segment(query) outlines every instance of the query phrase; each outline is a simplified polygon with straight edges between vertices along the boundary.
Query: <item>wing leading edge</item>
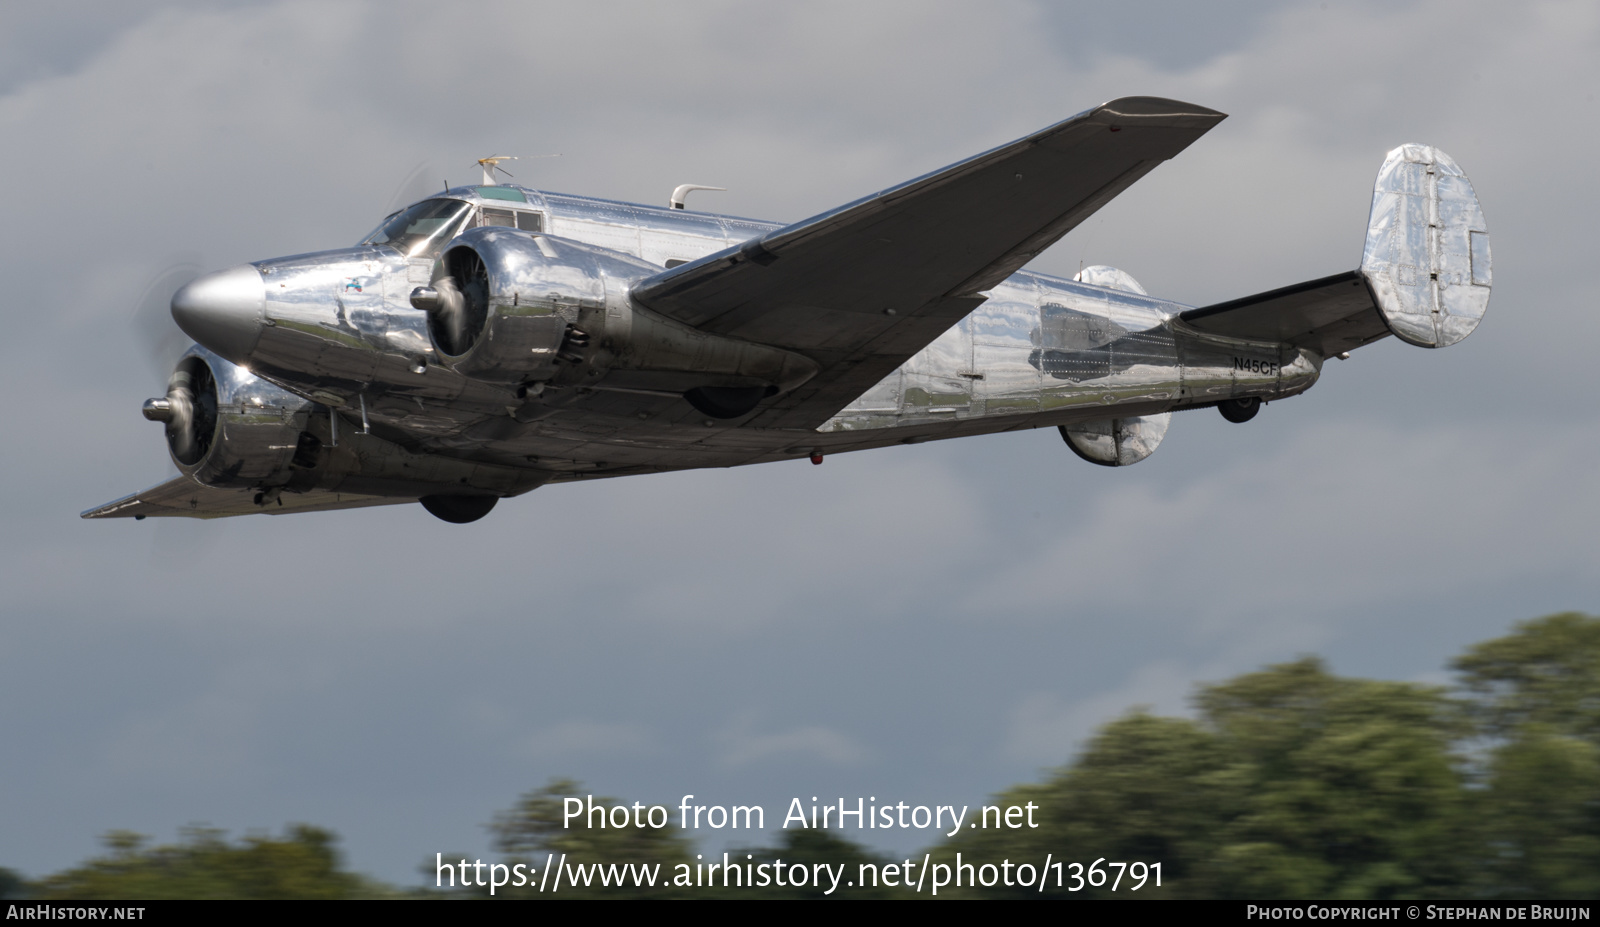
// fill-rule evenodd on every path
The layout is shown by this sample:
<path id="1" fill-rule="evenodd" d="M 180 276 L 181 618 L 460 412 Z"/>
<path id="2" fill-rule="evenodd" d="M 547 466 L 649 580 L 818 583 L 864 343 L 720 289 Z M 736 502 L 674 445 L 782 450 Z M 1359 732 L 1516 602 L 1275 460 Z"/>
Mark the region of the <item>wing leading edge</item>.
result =
<path id="1" fill-rule="evenodd" d="M 793 350 L 815 359 L 822 368 L 816 377 L 755 415 L 749 423 L 762 427 L 810 428 L 820 424 L 972 311 L 985 298 L 984 291 L 1006 278 L 1164 160 L 1172 158 L 1226 116 L 1215 110 L 1161 98 L 1131 97 L 1113 101 L 1001 147 L 640 282 L 633 290 L 634 299 L 653 310 L 706 331 Z"/>

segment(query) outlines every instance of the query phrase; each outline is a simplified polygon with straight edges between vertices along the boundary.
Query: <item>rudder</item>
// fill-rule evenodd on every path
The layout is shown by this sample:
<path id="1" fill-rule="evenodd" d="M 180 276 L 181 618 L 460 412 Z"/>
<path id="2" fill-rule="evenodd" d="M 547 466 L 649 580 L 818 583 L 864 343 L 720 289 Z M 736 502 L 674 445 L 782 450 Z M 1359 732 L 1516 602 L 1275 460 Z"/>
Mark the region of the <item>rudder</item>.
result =
<path id="1" fill-rule="evenodd" d="M 1390 151 L 1378 173 L 1360 270 L 1389 329 L 1402 340 L 1422 347 L 1444 347 L 1461 341 L 1477 327 L 1487 308 L 1492 283 L 1488 234 L 1480 204 L 1469 180 L 1450 156 L 1430 145 L 1405 144 Z"/>

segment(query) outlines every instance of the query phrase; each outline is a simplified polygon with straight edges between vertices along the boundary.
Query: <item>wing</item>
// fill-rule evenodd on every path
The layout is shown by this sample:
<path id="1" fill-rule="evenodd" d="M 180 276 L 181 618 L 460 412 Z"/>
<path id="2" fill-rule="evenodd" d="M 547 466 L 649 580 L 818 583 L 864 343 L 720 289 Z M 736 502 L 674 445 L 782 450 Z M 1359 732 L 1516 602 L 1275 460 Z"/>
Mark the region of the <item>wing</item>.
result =
<path id="1" fill-rule="evenodd" d="M 1159 98 L 1133 97 L 1116 100 L 1004 146 L 638 283 L 633 298 L 651 309 L 704 330 L 797 351 L 820 363 L 819 375 L 757 413 L 749 423 L 764 427 L 815 428 L 981 304 L 987 290 L 1014 272 L 1165 159 L 1173 157 L 1226 116 L 1206 108 Z"/>
<path id="2" fill-rule="evenodd" d="M 255 503 L 257 490 L 251 488 L 221 489 L 205 486 L 186 476 L 178 476 L 166 482 L 83 513 L 81 517 L 88 519 L 99 518 L 166 516 L 213 518 L 262 513 L 273 514 L 330 510 L 413 502 L 414 498 L 379 496 L 365 496 L 331 492 L 283 493 L 275 501 L 263 506 Z"/>
<path id="3" fill-rule="evenodd" d="M 1360 271 L 1352 271 L 1184 312 L 1180 318 L 1196 329 L 1230 337 L 1281 342 L 1311 349 L 1326 357 L 1349 351 L 1391 334 Z"/>

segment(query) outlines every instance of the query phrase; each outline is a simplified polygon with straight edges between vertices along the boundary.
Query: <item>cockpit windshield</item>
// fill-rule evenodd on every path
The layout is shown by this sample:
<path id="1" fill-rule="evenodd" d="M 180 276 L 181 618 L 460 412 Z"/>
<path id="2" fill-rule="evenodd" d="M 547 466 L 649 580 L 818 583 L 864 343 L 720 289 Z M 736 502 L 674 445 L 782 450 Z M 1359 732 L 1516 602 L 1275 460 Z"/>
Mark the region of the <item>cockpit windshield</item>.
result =
<path id="1" fill-rule="evenodd" d="M 408 257 L 424 256 L 435 252 L 459 230 L 462 220 L 473 208 L 470 203 L 452 199 L 430 199 L 418 203 L 388 217 L 371 233 L 362 240 L 363 245 L 384 245 L 395 248 Z"/>

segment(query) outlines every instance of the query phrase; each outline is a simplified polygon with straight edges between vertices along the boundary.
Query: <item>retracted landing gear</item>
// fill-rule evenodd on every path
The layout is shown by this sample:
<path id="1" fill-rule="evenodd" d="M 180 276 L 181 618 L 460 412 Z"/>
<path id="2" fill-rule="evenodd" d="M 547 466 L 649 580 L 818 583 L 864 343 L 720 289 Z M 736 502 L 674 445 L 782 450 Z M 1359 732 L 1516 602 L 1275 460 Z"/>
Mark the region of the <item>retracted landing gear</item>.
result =
<path id="1" fill-rule="evenodd" d="M 1262 404 L 1260 397 L 1245 397 L 1225 400 L 1221 401 L 1217 407 L 1224 418 L 1228 421 L 1234 423 L 1244 423 L 1256 416 Z"/>
<path id="2" fill-rule="evenodd" d="M 473 522 L 485 516 L 496 504 L 498 497 L 490 495 L 466 495 L 433 495 L 421 497 L 419 501 L 427 511 L 444 521 L 457 524 L 463 524 Z"/>

